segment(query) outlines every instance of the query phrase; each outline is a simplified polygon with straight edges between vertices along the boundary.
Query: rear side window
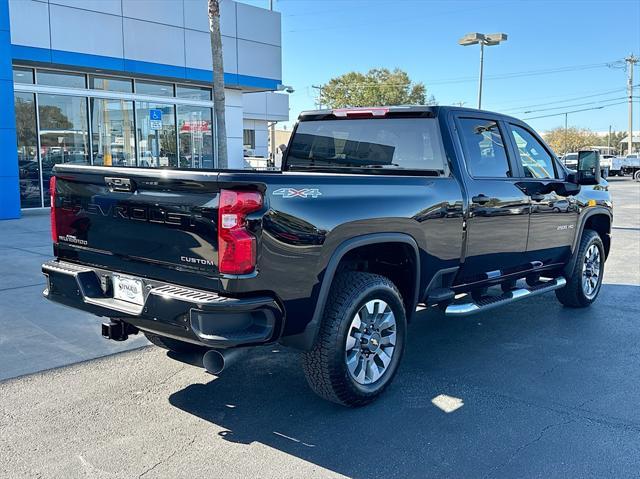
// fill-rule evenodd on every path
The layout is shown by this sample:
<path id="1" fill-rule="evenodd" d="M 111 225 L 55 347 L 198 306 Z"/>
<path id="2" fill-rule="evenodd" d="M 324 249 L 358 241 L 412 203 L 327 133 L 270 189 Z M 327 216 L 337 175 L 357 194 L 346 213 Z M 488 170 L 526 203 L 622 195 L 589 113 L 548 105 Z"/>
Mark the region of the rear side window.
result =
<path id="1" fill-rule="evenodd" d="M 471 118 L 461 118 L 459 122 L 461 127 L 460 135 L 465 151 L 465 155 L 468 171 L 473 178 L 504 178 L 512 176 L 507 157 L 504 140 L 497 123 L 491 120 Z"/>
<path id="2" fill-rule="evenodd" d="M 435 119 L 416 118 L 386 118 L 382 119 L 360 119 L 301 121 L 298 125 L 288 152 L 287 163 L 290 168 L 380 168 L 418 170 L 428 170 L 441 172 L 445 170 L 445 157 L 439 130 Z"/>
<path id="3" fill-rule="evenodd" d="M 515 125 L 510 125 L 511 132 L 515 141 L 517 150 L 523 169 L 525 177 L 547 179 L 556 177 L 555 172 L 553 159 L 542 145 L 530 132 L 523 128 Z"/>

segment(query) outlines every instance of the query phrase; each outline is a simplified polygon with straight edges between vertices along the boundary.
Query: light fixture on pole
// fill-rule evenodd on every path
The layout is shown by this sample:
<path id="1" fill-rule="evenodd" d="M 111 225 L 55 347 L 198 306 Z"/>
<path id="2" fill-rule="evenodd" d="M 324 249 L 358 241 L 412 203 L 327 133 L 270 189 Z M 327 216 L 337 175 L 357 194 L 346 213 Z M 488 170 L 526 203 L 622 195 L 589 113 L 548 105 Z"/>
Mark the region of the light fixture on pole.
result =
<path id="1" fill-rule="evenodd" d="M 503 33 L 486 34 L 478 33 L 469 33 L 460 39 L 458 43 L 463 46 L 467 46 L 471 45 L 480 44 L 480 65 L 479 76 L 478 99 L 478 109 L 481 109 L 482 100 L 483 68 L 484 46 L 492 46 L 497 45 L 507 40 L 507 34 Z"/>

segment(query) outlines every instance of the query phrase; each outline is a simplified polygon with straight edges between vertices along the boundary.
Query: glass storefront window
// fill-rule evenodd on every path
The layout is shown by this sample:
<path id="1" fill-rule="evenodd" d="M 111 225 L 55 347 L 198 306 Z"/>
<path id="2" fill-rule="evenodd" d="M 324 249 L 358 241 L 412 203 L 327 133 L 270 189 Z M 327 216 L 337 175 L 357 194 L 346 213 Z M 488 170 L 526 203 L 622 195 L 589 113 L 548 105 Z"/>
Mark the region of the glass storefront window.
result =
<path id="1" fill-rule="evenodd" d="M 100 77 L 91 75 L 89 78 L 89 88 L 91 89 L 120 92 L 131 93 L 133 92 L 133 83 L 131 79 L 112 77 Z"/>
<path id="2" fill-rule="evenodd" d="M 19 175 L 19 181 L 21 204 L 22 208 L 37 207 L 42 207 L 40 183 L 40 169 L 37 152 L 37 135 L 35 102 L 34 93 L 15 93 L 14 97 Z"/>
<path id="3" fill-rule="evenodd" d="M 90 102 L 93 158 L 93 164 L 103 166 L 136 166 L 134 120 L 133 101 L 118 99 L 103 99 L 91 98 Z"/>
<path id="4" fill-rule="evenodd" d="M 34 84 L 34 78 L 33 69 L 27 68 L 18 67 L 14 67 L 13 72 L 13 82 L 23 84 Z"/>
<path id="5" fill-rule="evenodd" d="M 135 85 L 136 93 L 144 95 L 155 96 L 161 96 L 174 97 L 173 84 L 167 83 L 163 83 L 142 81 L 136 80 Z"/>
<path id="6" fill-rule="evenodd" d="M 177 145 L 174 111 L 174 105 L 145 102 L 136 102 L 136 118 L 138 146 L 138 167 L 177 167 L 176 149 Z M 156 111 L 162 112 L 159 116 Z M 154 118 L 152 124 L 151 114 Z"/>
<path id="7" fill-rule="evenodd" d="M 38 94 L 38 111 L 40 126 L 40 150 L 42 165 L 43 183 L 45 191 L 45 205 L 49 206 L 49 182 L 53 166 L 58 163 L 90 164 L 88 142 L 88 124 L 86 98 L 61 95 Z"/>
<path id="8" fill-rule="evenodd" d="M 204 87 L 196 87 L 180 85 L 176 85 L 176 96 L 179 98 L 199 100 L 211 100 L 211 89 Z"/>
<path id="9" fill-rule="evenodd" d="M 37 83 L 41 85 L 72 88 L 86 88 L 85 78 L 84 74 L 61 72 L 45 70 L 37 70 L 36 75 Z"/>
<path id="10" fill-rule="evenodd" d="M 178 105 L 177 110 L 179 141 L 179 167 L 184 168 L 214 168 L 213 158 L 212 108 L 194 106 Z"/>

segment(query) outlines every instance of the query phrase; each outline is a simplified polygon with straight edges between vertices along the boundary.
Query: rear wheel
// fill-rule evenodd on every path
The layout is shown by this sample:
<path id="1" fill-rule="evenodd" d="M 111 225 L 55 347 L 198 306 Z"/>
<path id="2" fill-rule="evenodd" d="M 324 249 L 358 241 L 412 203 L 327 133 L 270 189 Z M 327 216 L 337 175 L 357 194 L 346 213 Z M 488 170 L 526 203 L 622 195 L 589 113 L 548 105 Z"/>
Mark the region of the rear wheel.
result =
<path id="1" fill-rule="evenodd" d="M 193 344 L 154 334 L 155 333 L 144 332 L 144 334 L 149 341 L 156 346 L 178 353 L 193 353 L 206 351 L 206 348 Z"/>
<path id="2" fill-rule="evenodd" d="M 640 181 L 640 169 L 634 172 L 633 177 L 635 181 Z"/>
<path id="3" fill-rule="evenodd" d="M 362 406 L 374 400 L 391 382 L 397 370 L 404 349 L 406 330 L 406 315 L 401 296 L 398 290 L 390 280 L 380 275 L 358 272 L 347 272 L 337 276 L 332 286 L 322 324 L 315 345 L 310 351 L 303 353 L 303 366 L 307 380 L 313 390 L 323 398 L 346 406 Z"/>
<path id="4" fill-rule="evenodd" d="M 556 295 L 559 301 L 565 306 L 578 308 L 590 306 L 596 299 L 601 287 L 604 270 L 604 262 L 605 260 L 603 243 L 598 233 L 592 230 L 585 230 L 581 239 L 576 261 L 572 273 L 567 279 L 567 285 L 560 289 L 556 290 Z"/>

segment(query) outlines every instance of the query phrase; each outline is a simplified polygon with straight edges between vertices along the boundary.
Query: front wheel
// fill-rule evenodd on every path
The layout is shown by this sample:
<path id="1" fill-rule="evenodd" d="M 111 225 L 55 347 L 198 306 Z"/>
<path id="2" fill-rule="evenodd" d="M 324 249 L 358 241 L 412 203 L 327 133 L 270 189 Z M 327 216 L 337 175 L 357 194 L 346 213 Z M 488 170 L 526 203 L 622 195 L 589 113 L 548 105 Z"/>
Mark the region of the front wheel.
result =
<path id="1" fill-rule="evenodd" d="M 640 169 L 634 172 L 633 177 L 635 181 L 639 181 L 640 183 Z"/>
<path id="2" fill-rule="evenodd" d="M 365 405 L 378 397 L 391 382 L 398 368 L 404 349 L 406 333 L 406 315 L 401 296 L 397 288 L 388 278 L 375 274 L 359 272 L 346 272 L 337 276 L 333 283 L 318 336 L 312 350 L 303 353 L 303 366 L 308 383 L 315 392 L 323 398 L 350 407 Z"/>
<path id="3" fill-rule="evenodd" d="M 556 290 L 556 295 L 559 301 L 565 306 L 579 308 L 586 307 L 592 304 L 596 299 L 601 287 L 604 271 L 604 264 L 605 260 L 603 243 L 598 233 L 592 230 L 585 230 L 581 239 L 575 265 L 571 274 L 567 279 L 567 285 L 560 289 Z"/>

